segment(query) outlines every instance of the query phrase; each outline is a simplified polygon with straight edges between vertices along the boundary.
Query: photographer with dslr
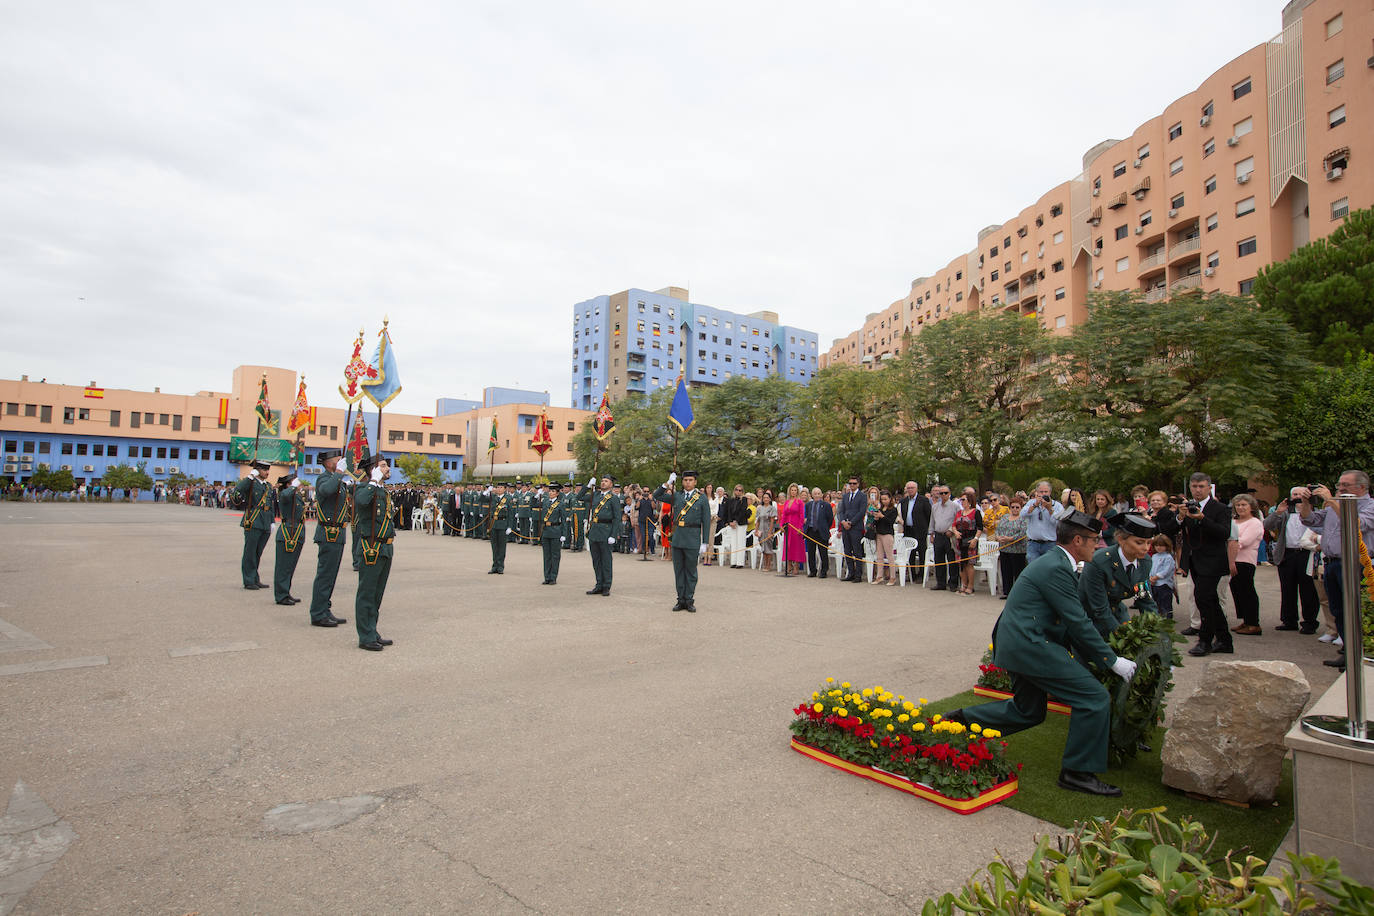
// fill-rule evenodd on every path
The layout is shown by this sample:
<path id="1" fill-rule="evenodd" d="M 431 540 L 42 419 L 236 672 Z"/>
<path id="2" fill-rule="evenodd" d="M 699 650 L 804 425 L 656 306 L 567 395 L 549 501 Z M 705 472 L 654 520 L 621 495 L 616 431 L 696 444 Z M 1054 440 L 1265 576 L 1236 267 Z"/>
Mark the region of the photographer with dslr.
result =
<path id="1" fill-rule="evenodd" d="M 1324 485 L 1314 484 L 1307 487 L 1295 487 L 1292 492 L 1298 499 L 1297 507 L 1302 523 L 1320 534 L 1323 563 L 1323 583 L 1338 633 L 1344 640 L 1344 596 L 1342 578 L 1342 534 L 1337 508 L 1332 499 L 1332 494 Z M 1340 475 L 1336 489 L 1339 494 L 1356 496 L 1358 500 L 1359 529 L 1367 546 L 1374 545 L 1374 501 L 1369 494 L 1369 478 L 1367 473 L 1359 470 L 1347 470 Z M 1325 665 L 1345 670 L 1345 659 L 1342 653 L 1338 658 L 1326 660 Z"/>
<path id="2" fill-rule="evenodd" d="M 1027 521 L 1027 564 L 1033 562 L 1041 556 L 1051 551 L 1055 544 L 1058 520 L 1068 513 L 1068 509 L 1054 500 L 1051 494 L 1051 484 L 1046 480 L 1041 480 L 1036 483 L 1032 496 L 1022 511 L 1022 515 Z"/>
<path id="3" fill-rule="evenodd" d="M 1212 653 L 1233 654 L 1232 638 L 1221 603 L 1219 589 L 1222 579 L 1234 571 L 1228 547 L 1231 531 L 1231 513 L 1227 506 L 1212 497 L 1210 476 L 1196 471 L 1189 479 L 1189 492 L 1192 498 L 1183 503 L 1178 514 L 1182 550 L 1180 568 L 1186 569 L 1193 582 L 1193 595 L 1200 619 L 1197 643 L 1187 654 L 1199 658 Z"/>
<path id="4" fill-rule="evenodd" d="M 1290 497 L 1278 504 L 1274 513 L 1264 520 L 1265 530 L 1274 535 L 1272 557 L 1277 570 L 1281 598 L 1279 631 L 1297 631 L 1304 635 L 1311 635 L 1318 629 L 1319 599 L 1314 582 L 1308 571 L 1311 546 L 1317 543 L 1317 538 L 1302 522 L 1299 507 L 1304 498 L 1299 494 L 1305 488 L 1295 487 L 1290 490 Z"/>

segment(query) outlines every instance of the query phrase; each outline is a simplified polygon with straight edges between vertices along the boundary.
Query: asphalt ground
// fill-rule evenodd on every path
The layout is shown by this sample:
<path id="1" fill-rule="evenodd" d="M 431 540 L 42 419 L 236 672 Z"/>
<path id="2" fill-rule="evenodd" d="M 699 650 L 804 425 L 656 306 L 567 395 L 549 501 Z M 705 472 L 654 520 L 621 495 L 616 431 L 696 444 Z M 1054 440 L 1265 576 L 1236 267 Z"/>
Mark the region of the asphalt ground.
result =
<path id="1" fill-rule="evenodd" d="M 674 597 L 670 563 L 616 554 L 612 597 L 593 596 L 589 553 L 564 553 L 558 586 L 543 588 L 540 550 L 512 544 L 504 576 L 491 576 L 487 542 L 401 531 L 378 630 L 396 643 L 381 653 L 360 651 L 352 624 L 355 575 L 343 564 L 333 610 L 350 621 L 336 630 L 310 627 L 306 607 L 278 607 L 268 591 L 244 591 L 238 573 L 242 536 L 233 513 L 174 505 L 0 505 L 0 620 L 10 626 L 0 641 L 1 791 L 21 783 L 61 821 L 36 830 L 12 796 L 10 817 L 0 821 L 0 912 L 28 913 L 898 913 L 957 885 L 998 853 L 1023 861 L 1038 834 L 1059 829 L 999 806 L 965 817 L 805 759 L 788 748 L 790 712 L 827 675 L 933 699 L 968 689 L 1002 601 L 988 598 L 702 567 L 696 614 L 669 613 Z M 1302 665 L 1318 696 L 1335 678 L 1319 661 L 1335 653 L 1312 638 L 1278 632 L 1275 570 L 1259 572 L 1265 637 L 1236 637 L 1237 658 L 1286 658 Z M 316 549 L 310 544 L 297 570 L 293 593 L 308 600 Z M 1179 698 L 1196 684 L 1202 665 L 1190 661 L 1177 675 Z M 270 583 L 274 548 L 268 545 L 260 573 Z"/>

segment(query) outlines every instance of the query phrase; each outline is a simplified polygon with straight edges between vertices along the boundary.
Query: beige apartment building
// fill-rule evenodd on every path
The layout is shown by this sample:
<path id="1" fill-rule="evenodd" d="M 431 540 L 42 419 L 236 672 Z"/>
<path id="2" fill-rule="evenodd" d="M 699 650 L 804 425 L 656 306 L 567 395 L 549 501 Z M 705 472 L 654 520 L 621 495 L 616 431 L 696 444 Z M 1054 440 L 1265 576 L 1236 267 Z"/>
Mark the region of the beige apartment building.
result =
<path id="1" fill-rule="evenodd" d="M 1010 219 L 979 231 L 975 246 L 929 276 L 914 279 L 906 296 L 867 316 L 861 328 L 835 341 L 818 363 L 878 367 L 901 352 L 904 336 L 951 315 L 992 309 L 1038 317 L 1043 327 L 1062 333 L 1085 319 L 1088 297 L 1095 291 L 1139 291 L 1150 301 L 1191 289 L 1247 295 L 1260 268 L 1335 230 L 1350 210 L 1374 206 L 1374 6 L 1367 0 L 1295 0 L 1283 8 L 1281 33 L 1214 71 L 1195 91 L 1174 101 L 1126 139 L 1104 141 L 1085 153 L 1078 176 L 1052 189 Z"/>
<path id="2" fill-rule="evenodd" d="M 259 455 L 284 469 L 290 446 L 298 445 L 301 473 L 307 480 L 320 472 L 319 450 L 342 446 L 349 436 L 348 408 L 336 389 L 341 380 L 319 376 L 307 379 L 307 400 L 314 405 L 314 424 L 296 435 L 285 431 L 300 379 L 293 370 L 246 364 L 235 369 L 228 390 L 181 394 L 102 387 L 94 381 L 85 386 L 0 378 L 0 443 L 3 462 L 0 478 L 24 481 L 40 466 L 70 470 L 78 483 L 97 484 L 108 465 L 142 463 L 156 483 L 177 474 L 221 484 L 242 477 L 256 442 Z M 589 412 L 548 405 L 548 394 L 488 387 L 482 401 L 438 400 L 434 416 L 382 411 L 380 445 L 377 436 L 377 408 L 363 399 L 370 448 L 393 456 L 415 452 L 438 460 L 447 480 L 459 480 L 469 468 L 475 477 L 527 477 L 539 471 L 540 457 L 531 444 L 538 421 L 545 416 L 554 442 L 544 461 L 545 474 L 563 476 L 575 469 L 571 439 Z M 255 407 L 264 374 L 278 429 L 259 435 Z M 498 445 L 494 453 L 487 452 L 494 419 Z"/>

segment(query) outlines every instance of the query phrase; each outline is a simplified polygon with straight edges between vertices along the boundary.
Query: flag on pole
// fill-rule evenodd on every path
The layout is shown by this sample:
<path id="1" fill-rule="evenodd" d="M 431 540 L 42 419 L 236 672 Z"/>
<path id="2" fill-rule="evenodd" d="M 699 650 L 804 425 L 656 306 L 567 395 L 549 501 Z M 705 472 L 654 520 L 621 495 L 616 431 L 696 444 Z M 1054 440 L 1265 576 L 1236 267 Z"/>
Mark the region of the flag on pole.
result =
<path id="1" fill-rule="evenodd" d="M 89 398 L 101 399 L 104 398 L 104 389 L 99 387 L 86 387 L 84 390 L 84 397 Z"/>
<path id="2" fill-rule="evenodd" d="M 694 423 L 694 415 L 684 377 L 681 373 L 677 380 L 677 385 L 669 413 L 669 419 L 682 432 L 688 431 Z"/>
<path id="3" fill-rule="evenodd" d="M 260 392 L 255 408 L 255 412 L 262 425 L 262 429 L 270 435 L 275 435 L 277 431 L 276 426 L 273 420 L 268 398 L 267 374 L 262 374 Z"/>
<path id="4" fill-rule="evenodd" d="M 554 446 L 553 445 L 545 410 L 541 412 L 532 441 L 531 446 L 541 457 Z"/>
<path id="5" fill-rule="evenodd" d="M 493 417 L 487 450 L 488 454 L 493 453 L 498 447 L 498 433 L 497 418 Z"/>
<path id="6" fill-rule="evenodd" d="M 229 417 L 229 398 L 219 398 L 218 421 L 218 426 L 223 427 L 227 425 Z"/>
<path id="7" fill-rule="evenodd" d="M 594 419 L 595 427 L 595 433 L 599 442 L 606 442 L 614 431 L 615 422 L 609 404 L 608 393 L 603 393 L 603 398 Z"/>
<path id="8" fill-rule="evenodd" d="M 363 393 L 378 408 L 384 407 L 400 394 L 402 389 L 391 340 L 387 326 L 389 321 L 384 318 L 383 327 L 379 334 L 377 346 L 372 362 L 375 375 L 359 379 Z"/>
<path id="9" fill-rule="evenodd" d="M 302 375 L 299 385 L 297 396 L 286 426 L 286 432 L 294 433 L 309 426 L 311 421 L 311 409 L 307 401 L 305 379 Z"/>
<path id="10" fill-rule="evenodd" d="M 376 378 L 377 370 L 370 365 L 362 358 L 361 353 L 364 342 L 364 332 L 361 328 L 354 343 L 353 352 L 344 369 L 345 382 L 338 389 L 341 395 L 347 403 L 355 404 L 362 398 L 363 394 L 360 384 L 360 380 L 368 378 Z"/>
<path id="11" fill-rule="evenodd" d="M 353 431 L 345 450 L 345 463 L 349 471 L 356 475 L 358 466 L 361 461 L 370 456 L 370 450 L 366 425 L 361 411 L 359 411 L 355 421 Z"/>
<path id="12" fill-rule="evenodd" d="M 308 426 L 308 431 L 312 434 L 316 432 L 318 421 L 317 407 L 312 405 L 309 409 Z"/>

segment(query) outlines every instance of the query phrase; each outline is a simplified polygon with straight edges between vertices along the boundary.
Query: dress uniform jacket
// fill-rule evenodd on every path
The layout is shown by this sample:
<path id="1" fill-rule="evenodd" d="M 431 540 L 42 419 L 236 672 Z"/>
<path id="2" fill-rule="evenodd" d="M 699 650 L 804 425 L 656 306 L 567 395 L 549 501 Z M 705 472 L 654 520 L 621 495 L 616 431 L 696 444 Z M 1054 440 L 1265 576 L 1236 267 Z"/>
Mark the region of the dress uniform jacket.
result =
<path id="1" fill-rule="evenodd" d="M 535 514 L 540 533 L 544 564 L 544 578 L 546 582 L 556 581 L 561 559 L 562 542 L 565 530 L 565 501 L 561 495 L 546 494 L 536 503 Z"/>
<path id="2" fill-rule="evenodd" d="M 260 581 L 258 570 L 261 555 L 269 538 L 275 512 L 272 488 L 261 479 L 246 476 L 235 485 L 234 493 L 244 506 L 240 524 L 244 531 L 244 543 L 241 561 L 241 572 L 244 587 L 257 587 Z"/>
<path id="3" fill-rule="evenodd" d="M 393 557 L 394 523 L 394 508 L 390 494 L 383 486 L 366 481 L 357 485 L 353 498 L 355 540 L 360 546 L 362 558 L 359 568 L 359 580 L 355 602 L 355 622 L 360 645 L 377 642 L 378 638 L 376 627 Z"/>
<path id="4" fill-rule="evenodd" d="M 325 470 L 317 479 L 315 487 L 317 508 L 314 541 L 318 546 L 317 570 L 313 585 L 309 611 L 312 621 L 324 621 L 331 617 L 331 601 L 339 567 L 347 541 L 346 530 L 351 517 L 352 505 L 349 487 L 344 483 L 345 471 L 330 472 Z"/>
<path id="5" fill-rule="evenodd" d="M 295 569 L 303 549 L 304 538 L 305 502 L 297 488 L 287 487 L 277 495 L 278 509 L 281 521 L 276 533 L 276 550 L 274 574 L 274 597 L 280 603 L 289 597 Z"/>
<path id="6" fill-rule="evenodd" d="M 1136 562 L 1130 570 L 1121 554 L 1119 544 L 1097 550 L 1091 561 L 1084 566 L 1078 585 L 1079 595 L 1085 612 L 1103 639 L 1118 626 L 1129 619 L 1128 601 L 1139 610 L 1159 613 L 1148 584 L 1151 562 L 1148 556 Z"/>

